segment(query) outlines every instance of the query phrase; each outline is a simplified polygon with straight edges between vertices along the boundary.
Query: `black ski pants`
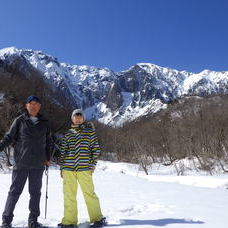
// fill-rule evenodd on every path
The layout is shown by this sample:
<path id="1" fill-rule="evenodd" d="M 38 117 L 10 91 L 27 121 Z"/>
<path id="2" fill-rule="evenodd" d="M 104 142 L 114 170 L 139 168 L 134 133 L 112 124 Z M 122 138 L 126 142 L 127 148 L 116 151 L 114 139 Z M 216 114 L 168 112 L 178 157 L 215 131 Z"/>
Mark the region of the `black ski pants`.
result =
<path id="1" fill-rule="evenodd" d="M 22 169 L 18 170 L 13 170 L 12 175 L 12 182 L 8 195 L 6 202 L 4 211 L 2 216 L 2 220 L 4 224 L 5 223 L 11 224 L 14 215 L 13 214 L 16 204 L 24 188 L 27 178 L 28 180 L 28 188 L 30 196 L 29 207 L 30 212 L 29 217 L 29 221 L 34 220 L 32 221 L 37 221 L 37 218 L 40 214 L 40 206 L 39 208 L 40 201 L 42 182 L 42 178 L 44 170 L 45 169 Z"/>

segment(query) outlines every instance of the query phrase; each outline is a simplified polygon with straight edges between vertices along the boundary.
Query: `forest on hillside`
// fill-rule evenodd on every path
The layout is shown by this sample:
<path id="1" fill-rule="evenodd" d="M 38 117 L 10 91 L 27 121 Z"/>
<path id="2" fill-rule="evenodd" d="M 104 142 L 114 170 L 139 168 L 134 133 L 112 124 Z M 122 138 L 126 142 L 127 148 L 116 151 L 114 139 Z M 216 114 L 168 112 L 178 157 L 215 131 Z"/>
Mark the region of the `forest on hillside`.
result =
<path id="1" fill-rule="evenodd" d="M 186 158 L 196 162 L 193 167 L 197 170 L 205 170 L 212 174 L 217 168 L 224 172 L 228 172 L 228 117 L 227 113 L 228 107 L 228 95 L 215 95 L 207 97 L 186 97 L 169 103 L 167 109 L 162 110 L 153 115 L 141 118 L 136 121 L 127 123 L 123 127 L 115 128 L 95 122 L 97 132 L 102 149 L 102 159 L 118 162 L 120 161 L 140 164 L 145 174 L 152 163 L 160 163 L 164 165 L 175 165 L 176 162 Z M 40 73 L 33 69 L 31 69 L 27 72 L 21 72 L 18 67 L 2 68 L 0 62 L 0 92 L 4 94 L 4 98 L 0 103 L 0 140 L 9 128 L 14 118 L 24 111 L 24 102 L 27 96 L 35 93 L 42 101 L 42 113 L 49 119 L 54 139 L 58 138 L 70 125 L 70 119 L 72 108 L 67 100 L 58 95 L 59 104 L 54 98 L 57 94 L 44 80 Z M 177 172 L 180 176 L 183 172 L 183 168 L 177 166 Z"/>
<path id="2" fill-rule="evenodd" d="M 116 161 L 122 161 L 136 163 L 140 164 L 146 173 L 152 163 L 160 163 L 164 165 L 175 165 L 176 162 L 186 158 L 191 160 L 195 163 L 193 165 L 196 170 L 202 170 L 207 171 L 212 174 L 218 169 L 224 172 L 228 172 L 228 117 L 227 113 L 228 107 L 228 94 L 221 96 L 213 96 L 204 98 L 196 97 L 189 97 L 169 104 L 167 109 L 161 111 L 152 116 L 149 116 L 134 122 L 129 123 L 120 128 L 114 128 L 98 124 L 98 131 L 99 137 L 102 143 L 104 153 L 103 154 L 104 159 Z M 177 167 L 177 172 L 180 176 L 186 167 Z"/>

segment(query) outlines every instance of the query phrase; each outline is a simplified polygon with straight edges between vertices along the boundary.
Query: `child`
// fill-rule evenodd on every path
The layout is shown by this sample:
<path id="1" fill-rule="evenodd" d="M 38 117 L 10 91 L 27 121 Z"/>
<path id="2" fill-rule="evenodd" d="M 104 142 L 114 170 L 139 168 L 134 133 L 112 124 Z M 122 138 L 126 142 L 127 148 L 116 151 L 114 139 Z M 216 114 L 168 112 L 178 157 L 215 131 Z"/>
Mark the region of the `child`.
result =
<path id="1" fill-rule="evenodd" d="M 78 219 L 77 202 L 76 197 L 78 185 L 79 184 L 83 193 L 91 223 L 92 223 L 90 227 L 101 227 L 107 224 L 101 212 L 99 200 L 97 196 L 94 191 L 94 187 L 93 182 L 92 175 L 95 169 L 98 157 L 101 151 L 93 124 L 89 122 L 85 122 L 85 115 L 79 108 L 73 111 L 71 118 L 73 123 L 71 128 L 67 131 L 61 141 L 60 146 L 61 156 L 60 160 L 61 172 L 61 176 L 63 179 L 64 203 L 64 216 L 61 225 L 60 223 L 61 228 L 77 228 Z"/>

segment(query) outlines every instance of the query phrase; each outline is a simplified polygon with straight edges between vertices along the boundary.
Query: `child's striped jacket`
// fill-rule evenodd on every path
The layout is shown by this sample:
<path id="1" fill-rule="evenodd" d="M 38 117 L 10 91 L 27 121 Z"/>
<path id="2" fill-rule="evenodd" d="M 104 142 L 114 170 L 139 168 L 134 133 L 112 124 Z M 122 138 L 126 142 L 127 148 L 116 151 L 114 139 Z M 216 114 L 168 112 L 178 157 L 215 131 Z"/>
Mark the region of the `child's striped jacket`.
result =
<path id="1" fill-rule="evenodd" d="M 92 124 L 88 122 L 80 125 L 79 127 L 72 126 L 64 135 L 60 143 L 60 153 L 61 151 L 60 165 L 61 169 L 72 171 L 84 171 L 91 170 L 96 164 L 101 151 L 96 133 L 94 128 Z"/>

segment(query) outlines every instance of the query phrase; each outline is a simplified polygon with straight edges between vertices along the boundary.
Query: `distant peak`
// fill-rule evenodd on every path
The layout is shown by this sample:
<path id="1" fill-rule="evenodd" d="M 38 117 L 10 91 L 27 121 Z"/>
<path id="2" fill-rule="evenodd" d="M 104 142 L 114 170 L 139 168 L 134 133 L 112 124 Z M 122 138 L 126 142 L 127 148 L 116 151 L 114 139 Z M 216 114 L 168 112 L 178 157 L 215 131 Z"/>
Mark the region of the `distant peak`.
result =
<path id="1" fill-rule="evenodd" d="M 212 71 L 208 69 L 206 69 L 202 71 L 198 74 L 204 75 L 207 75 L 211 73 Z"/>
<path id="2" fill-rule="evenodd" d="M 41 55 L 51 57 L 55 59 L 57 58 L 55 58 L 50 55 L 46 54 L 40 50 L 26 49 L 21 49 L 14 47 L 8 47 L 6 48 L 0 49 L 0 57 L 2 54 L 2 56 L 6 54 L 9 55 L 17 54 L 21 54 L 28 55 L 26 54 L 35 55 L 33 54 L 37 55 Z"/>
<path id="3" fill-rule="evenodd" d="M 19 52 L 19 50 L 15 47 L 6 47 L 8 48 L 0 49 L 0 56 L 6 54 L 14 54 Z"/>
<path id="4" fill-rule="evenodd" d="M 175 69 L 172 69 L 168 67 L 164 67 L 156 65 L 157 64 L 149 63 L 139 63 L 134 66 L 137 66 L 149 73 L 151 73 L 151 74 L 157 71 L 159 71 L 165 74 L 170 72 L 174 73 L 178 73 L 181 72 Z M 186 74 L 186 72 L 182 71 L 183 74 Z"/>
<path id="5" fill-rule="evenodd" d="M 145 67 L 156 68 L 160 68 L 160 66 L 150 63 L 137 63 L 136 65 L 140 67 Z"/>
<path id="6" fill-rule="evenodd" d="M 164 71 L 164 70 L 167 71 L 176 71 L 180 72 L 178 70 L 167 67 L 163 67 L 152 63 L 137 63 L 136 66 L 140 66 L 138 67 L 142 68 L 146 70 L 151 69 L 158 69 Z"/>

